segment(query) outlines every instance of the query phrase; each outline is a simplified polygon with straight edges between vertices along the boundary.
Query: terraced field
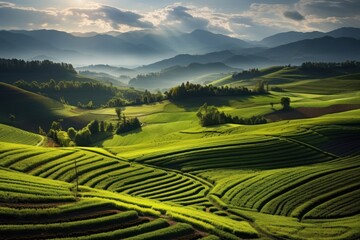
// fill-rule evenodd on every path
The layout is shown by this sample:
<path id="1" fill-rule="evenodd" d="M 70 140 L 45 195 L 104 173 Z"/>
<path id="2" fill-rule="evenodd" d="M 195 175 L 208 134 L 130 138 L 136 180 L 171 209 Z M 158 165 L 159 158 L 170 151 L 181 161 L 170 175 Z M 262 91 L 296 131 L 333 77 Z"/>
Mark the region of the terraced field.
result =
<path id="1" fill-rule="evenodd" d="M 7 125 L 0 125 L 0 239 L 175 239 L 179 240 L 206 239 L 360 239 L 360 150 L 360 128 L 359 91 L 355 89 L 357 85 L 352 76 L 348 76 L 344 86 L 340 85 L 341 78 L 332 79 L 337 88 L 321 89 L 318 79 L 307 80 L 317 90 L 310 93 L 306 85 L 298 82 L 303 76 L 298 75 L 290 68 L 271 68 L 264 70 L 259 79 L 271 79 L 294 92 L 274 92 L 264 96 L 211 98 L 206 100 L 228 114 L 249 117 L 253 114 L 280 114 L 278 100 L 283 96 L 291 97 L 293 109 L 305 108 L 322 110 L 336 106 L 351 105 L 350 109 L 342 108 L 335 113 L 325 112 L 316 116 L 290 120 L 278 120 L 262 125 L 247 125 L 225 124 L 220 126 L 202 127 L 197 123 L 196 112 L 206 99 L 199 98 L 180 102 L 165 101 L 156 104 L 126 107 L 124 111 L 127 116 L 138 116 L 143 124 L 141 131 L 114 136 L 96 143 L 91 147 L 52 148 L 36 146 L 41 145 L 42 137 Z M 73 113 L 78 117 L 96 117 L 116 122 L 115 110 L 107 108 Z M 242 82 L 232 83 L 230 78 L 224 78 L 216 84 L 251 84 Z M 269 102 L 275 103 L 274 108 L 270 108 Z"/>
<path id="2" fill-rule="evenodd" d="M 73 191 L 73 185 L 57 181 L 46 180 L 36 177 L 29 177 L 28 175 L 16 173 L 5 169 L 0 169 L 1 175 L 0 181 L 1 185 L 0 201 L 0 207 L 1 239 L 118 239 L 166 239 L 174 237 L 185 239 L 200 239 L 208 234 L 195 230 L 191 225 L 167 220 L 158 216 L 156 210 L 149 216 L 150 211 L 145 213 L 146 210 L 141 208 L 137 211 L 124 208 L 120 202 L 107 200 L 98 198 L 81 198 Z M 220 238 L 213 236 L 214 240 Z"/>
<path id="3" fill-rule="evenodd" d="M 2 167 L 0 169 L 1 174 L 0 181 L 1 185 L 0 200 L 0 206 L 1 238 L 10 239 L 100 239 L 212 239 L 228 238 L 235 239 L 239 236 L 256 237 L 257 233 L 249 224 L 243 221 L 237 221 L 214 215 L 191 208 L 177 206 L 173 203 L 169 205 L 163 202 L 153 201 L 143 198 L 136 198 L 125 194 L 112 193 L 111 191 L 97 190 L 81 185 L 78 192 L 74 184 L 32 176 Z"/>
<path id="4" fill-rule="evenodd" d="M 184 205 L 208 205 L 209 203 L 205 197 L 210 187 L 195 179 L 178 172 L 167 171 L 159 169 L 128 162 L 112 156 L 105 152 L 82 149 L 66 149 L 36 148 L 28 146 L 23 146 L 11 144 L 4 144 L 0 152 L 0 166 L 16 170 L 36 176 L 67 182 L 74 182 L 78 176 L 77 182 L 81 185 L 107 190 L 114 192 L 121 192 L 141 197 L 160 200 L 165 202 L 169 201 Z"/>
<path id="5" fill-rule="evenodd" d="M 177 152 L 173 152 L 164 156 L 162 155 L 154 157 L 148 156 L 136 161 L 159 166 L 177 168 L 183 171 L 196 171 L 216 168 L 259 169 L 267 169 L 300 165 L 310 164 L 333 159 L 333 156 L 324 153 L 291 141 L 270 137 L 259 138 L 252 142 L 241 143 L 237 144 L 230 144 L 198 149 L 190 149 L 187 151 Z M 298 151 L 300 154 L 294 158 L 293 153 Z"/>
<path id="6" fill-rule="evenodd" d="M 207 141 L 190 148 L 192 140 L 176 150 L 167 144 L 155 151 L 140 156 L 136 150 L 133 158 L 126 159 L 100 148 L 45 148 L 19 144 L 1 143 L 0 153 L 2 204 L 6 221 L 4 235 L 11 239 L 67 238 L 92 239 L 117 239 L 129 232 L 137 239 L 161 239 L 164 233 L 164 239 L 199 239 L 211 235 L 210 239 L 235 239 L 239 237 L 276 237 L 291 236 L 301 239 L 308 239 L 313 234 L 328 239 L 344 236 L 348 239 L 356 239 L 359 233 L 357 221 L 360 211 L 357 203 L 360 199 L 359 173 L 360 161 L 357 150 L 359 128 L 354 126 L 328 125 L 303 125 L 294 129 L 291 125 L 278 131 L 279 123 L 273 123 L 273 135 L 260 135 L 262 130 L 248 131 L 246 135 L 211 136 Z M 338 152 L 328 150 L 341 148 L 344 137 L 354 144 Z M 281 216 L 281 225 L 265 222 L 271 216 Z M 321 233 L 324 226 L 332 230 L 334 235 Z M 31 228 L 19 237 L 16 232 L 23 228 Z M 40 229 L 46 229 L 44 237 L 40 237 Z M 80 184 L 80 190 L 76 192 L 75 181 Z M 59 228 L 66 230 L 67 234 L 59 234 Z M 99 222 L 95 230 L 91 227 L 94 222 Z M 112 152 L 120 149 L 111 147 Z"/>
<path id="7" fill-rule="evenodd" d="M 359 198 L 359 177 L 358 173 L 360 165 L 360 160 L 356 157 L 351 157 L 310 166 L 273 170 L 244 174 L 242 178 L 230 181 L 224 181 L 214 188 L 212 193 L 220 197 L 225 202 L 231 206 L 252 209 L 264 213 L 289 216 L 301 219 L 306 218 L 322 218 L 343 217 L 352 216 L 360 213 L 360 209 L 357 205 Z M 329 209 L 333 209 L 336 205 L 337 211 L 329 211 Z"/>

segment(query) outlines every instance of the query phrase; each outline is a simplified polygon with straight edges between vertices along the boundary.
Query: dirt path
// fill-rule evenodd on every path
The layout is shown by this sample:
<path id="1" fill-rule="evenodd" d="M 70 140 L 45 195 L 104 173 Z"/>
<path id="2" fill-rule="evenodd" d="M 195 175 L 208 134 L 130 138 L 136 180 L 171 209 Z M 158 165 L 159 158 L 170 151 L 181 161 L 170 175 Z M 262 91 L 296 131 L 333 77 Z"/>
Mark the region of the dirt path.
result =
<path id="1" fill-rule="evenodd" d="M 40 136 L 42 139 L 40 141 L 36 146 L 43 146 L 45 139 L 45 137 L 44 136 Z"/>

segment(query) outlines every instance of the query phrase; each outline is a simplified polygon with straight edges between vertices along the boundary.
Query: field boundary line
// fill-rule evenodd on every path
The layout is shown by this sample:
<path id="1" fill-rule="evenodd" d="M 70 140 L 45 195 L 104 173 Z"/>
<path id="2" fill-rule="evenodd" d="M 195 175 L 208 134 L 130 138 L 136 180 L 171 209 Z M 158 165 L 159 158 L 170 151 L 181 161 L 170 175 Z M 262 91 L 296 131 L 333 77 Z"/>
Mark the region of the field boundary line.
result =
<path id="1" fill-rule="evenodd" d="M 277 137 L 279 140 L 292 142 L 306 147 L 316 151 L 324 154 L 336 159 L 336 158 L 340 158 L 340 156 L 334 154 L 329 152 L 324 151 L 316 147 L 311 145 L 298 140 L 296 140 L 290 137 L 279 136 Z"/>

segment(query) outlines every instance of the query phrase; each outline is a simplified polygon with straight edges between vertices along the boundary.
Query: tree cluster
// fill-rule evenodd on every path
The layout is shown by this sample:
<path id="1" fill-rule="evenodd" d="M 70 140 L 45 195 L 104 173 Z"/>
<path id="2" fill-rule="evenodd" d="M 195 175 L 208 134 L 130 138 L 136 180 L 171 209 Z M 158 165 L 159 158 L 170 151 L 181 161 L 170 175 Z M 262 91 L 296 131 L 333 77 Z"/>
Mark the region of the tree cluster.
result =
<path id="1" fill-rule="evenodd" d="M 130 89 L 119 88 L 99 82 L 66 81 L 57 81 L 50 79 L 49 81 L 43 82 L 32 81 L 31 83 L 21 80 L 15 82 L 14 84 L 18 87 L 29 91 L 38 93 L 60 101 L 65 104 L 77 105 L 79 108 L 91 109 L 102 106 L 107 107 L 117 107 L 140 104 L 146 104 L 154 102 L 162 101 L 164 97 L 161 92 L 153 93 L 146 90 L 144 92 L 129 88 Z M 82 102 L 85 99 L 89 100 Z"/>
<path id="2" fill-rule="evenodd" d="M 131 118 L 126 118 L 124 115 L 124 119 L 116 125 L 116 134 L 120 134 L 124 133 L 138 129 L 141 129 L 141 123 L 137 117 Z"/>
<path id="3" fill-rule="evenodd" d="M 204 105 L 200 107 L 196 115 L 199 119 L 200 125 L 204 127 L 207 126 L 223 124 L 228 123 L 240 124 L 249 125 L 263 124 L 267 123 L 267 120 L 262 116 L 253 116 L 249 118 L 244 118 L 236 116 L 234 117 L 228 114 L 223 113 L 225 112 L 221 112 L 214 106 L 208 106 L 206 102 Z"/>
<path id="4" fill-rule="evenodd" d="M 120 98 L 113 98 L 108 101 L 106 105 L 108 107 L 117 107 L 133 105 L 150 104 L 148 103 L 160 102 L 164 100 L 165 98 L 163 94 L 159 91 L 155 93 L 152 93 L 147 90 L 146 90 L 140 94 L 137 94 L 135 97 L 134 95 L 131 101 L 124 101 Z"/>
<path id="5" fill-rule="evenodd" d="M 21 80 L 15 82 L 14 85 L 21 88 L 31 91 L 39 92 L 43 92 L 49 94 L 52 92 L 80 92 L 78 91 L 85 92 L 91 92 L 95 90 L 98 92 L 102 93 L 104 92 L 112 95 L 116 93 L 120 90 L 115 87 L 98 82 L 92 82 L 86 81 L 88 82 L 76 81 L 58 81 L 58 82 L 53 79 L 49 79 L 48 81 L 40 83 L 36 81 L 32 81 L 31 83 Z"/>
<path id="6" fill-rule="evenodd" d="M 88 146 L 92 144 L 93 140 L 92 138 L 100 134 L 107 133 L 105 132 L 111 133 L 114 131 L 114 127 L 112 123 L 104 122 L 106 121 L 101 121 L 93 120 L 85 127 L 77 131 L 77 130 L 72 127 L 68 128 L 67 131 L 63 130 L 61 123 L 55 120 L 51 125 L 51 127 L 47 134 L 47 136 L 53 139 L 58 145 L 66 147 L 71 146 Z M 39 134 L 43 135 L 46 134 L 43 129 L 39 126 Z"/>
<path id="7" fill-rule="evenodd" d="M 325 71 L 323 72 L 329 71 L 340 70 L 352 72 L 359 71 L 360 69 L 360 62 L 358 61 L 346 61 L 344 62 L 338 62 L 340 63 L 332 62 L 304 62 L 300 67 L 301 70 L 320 71 Z"/>
<path id="8" fill-rule="evenodd" d="M 232 88 L 227 86 L 223 87 L 218 87 L 210 85 L 203 86 L 199 84 L 195 84 L 187 82 L 186 84 L 183 83 L 180 85 L 170 89 L 169 91 L 165 93 L 168 99 L 178 100 L 185 99 L 189 97 L 201 97 L 224 96 L 243 96 L 255 94 L 259 92 L 254 92 L 244 87 L 238 87 Z"/>
<path id="9" fill-rule="evenodd" d="M 118 122 L 115 128 L 116 130 L 115 129 L 116 134 L 120 134 L 134 130 L 139 129 L 141 129 L 141 123 L 137 117 L 131 118 L 125 117 L 127 116 L 123 113 L 121 108 L 115 108 L 115 111 L 119 121 Z"/>
<path id="10" fill-rule="evenodd" d="M 234 80 L 238 80 L 252 78 L 259 76 L 262 73 L 257 69 L 259 68 L 251 68 L 253 69 L 246 70 L 240 71 L 242 72 L 234 73 L 232 76 L 232 77 Z"/>
<path id="11" fill-rule="evenodd" d="M 57 76 L 65 76 L 69 74 L 76 74 L 75 70 L 71 64 L 63 63 L 56 63 L 48 60 L 40 61 L 27 61 L 19 59 L 6 59 L 0 58 L 0 73 L 5 73 L 28 74 L 41 74 L 45 72 L 53 74 Z"/>

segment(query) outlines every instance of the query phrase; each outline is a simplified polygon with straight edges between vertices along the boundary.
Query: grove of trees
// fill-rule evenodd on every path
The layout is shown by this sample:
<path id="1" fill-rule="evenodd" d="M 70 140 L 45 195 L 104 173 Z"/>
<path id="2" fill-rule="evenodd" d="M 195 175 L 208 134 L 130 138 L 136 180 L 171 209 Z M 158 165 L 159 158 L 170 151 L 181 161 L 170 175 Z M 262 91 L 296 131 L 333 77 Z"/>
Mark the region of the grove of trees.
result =
<path id="1" fill-rule="evenodd" d="M 244 70 L 243 71 L 236 73 L 235 72 L 232 76 L 233 79 L 236 80 L 244 79 L 249 78 L 253 78 L 258 76 L 262 73 L 257 69 L 259 68 L 252 68 L 254 69 Z"/>
<path id="2" fill-rule="evenodd" d="M 225 112 L 221 112 L 214 106 L 208 106 L 206 102 L 204 105 L 200 107 L 196 115 L 199 119 L 200 125 L 204 127 L 214 125 L 229 123 L 239 124 L 250 125 L 263 124 L 267 123 L 267 120 L 262 116 L 253 116 L 249 118 L 244 118 L 236 116 L 234 117 L 228 114 L 223 113 Z"/>
<path id="3" fill-rule="evenodd" d="M 256 89 L 252 91 L 245 87 L 238 87 L 232 88 L 227 86 L 223 87 L 218 87 L 210 85 L 203 86 L 203 85 L 186 82 L 178 86 L 172 88 L 167 92 L 165 94 L 168 99 L 178 100 L 185 99 L 189 97 L 201 97 L 224 96 L 242 96 L 260 94 L 266 92 L 265 87 L 265 82 L 261 82 L 254 88 Z"/>
<path id="4" fill-rule="evenodd" d="M 0 58 L 0 73 L 5 73 L 28 74 L 35 74 L 39 73 L 48 72 L 58 76 L 59 75 L 75 74 L 77 73 L 71 64 L 65 63 L 57 63 L 47 60 L 40 61 L 36 60 L 32 61 L 27 61 L 19 59 L 6 59 Z"/>
<path id="5" fill-rule="evenodd" d="M 302 70 L 321 71 L 325 72 L 328 71 L 341 70 L 349 72 L 358 72 L 360 69 L 360 61 L 346 61 L 344 62 L 305 62 L 301 64 L 300 69 Z"/>
<path id="6" fill-rule="evenodd" d="M 119 107 L 129 105 L 146 104 L 164 100 L 164 97 L 161 92 L 153 93 L 146 90 L 145 91 L 141 91 L 130 88 L 120 88 L 99 82 L 65 81 L 56 81 L 53 79 L 43 82 L 32 81 L 31 83 L 21 80 L 17 81 L 13 84 L 20 88 L 33 92 L 39 93 L 43 95 L 60 101 L 65 104 L 75 105 L 81 108 L 90 109 L 101 107 Z"/>
<path id="7" fill-rule="evenodd" d="M 53 139 L 58 145 L 67 147 L 70 146 L 90 146 L 93 142 L 93 138 L 105 133 L 113 134 L 114 129 L 113 124 L 108 122 L 102 121 L 92 120 L 88 125 L 81 129 L 77 130 L 75 128 L 71 127 L 66 130 L 63 130 L 61 123 L 57 121 L 53 121 L 47 135 L 41 127 L 39 127 L 39 134 L 43 135 L 45 134 L 49 137 Z"/>

